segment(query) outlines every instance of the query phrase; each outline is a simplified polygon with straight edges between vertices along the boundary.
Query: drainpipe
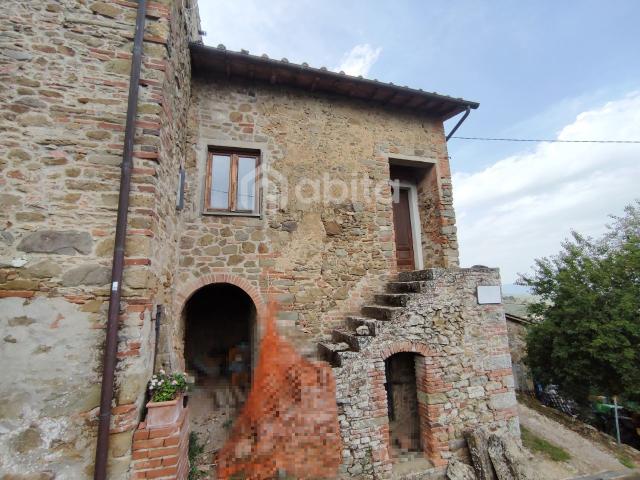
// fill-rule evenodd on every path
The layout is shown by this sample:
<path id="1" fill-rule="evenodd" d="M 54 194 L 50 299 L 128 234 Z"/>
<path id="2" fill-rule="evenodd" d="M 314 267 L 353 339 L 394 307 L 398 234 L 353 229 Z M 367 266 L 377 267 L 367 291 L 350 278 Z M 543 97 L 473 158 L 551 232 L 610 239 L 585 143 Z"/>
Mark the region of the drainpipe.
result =
<path id="1" fill-rule="evenodd" d="M 155 329 L 155 335 L 154 350 L 153 355 L 154 353 L 153 362 L 152 373 L 155 373 L 156 369 L 156 360 L 158 352 L 158 347 L 160 336 L 161 320 L 163 316 L 163 309 L 162 305 L 158 305 L 156 310 Z"/>
<path id="2" fill-rule="evenodd" d="M 446 141 L 448 141 L 454 134 L 470 114 L 470 108 L 468 105 L 464 114 L 451 131 L 446 137 Z"/>
<path id="3" fill-rule="evenodd" d="M 118 318 L 120 311 L 121 288 L 124 264 L 124 250 L 126 236 L 131 178 L 133 149 L 138 98 L 146 7 L 146 0 L 138 0 L 138 4 L 130 75 L 128 100 L 123 155 L 122 162 L 112 269 L 111 286 L 106 333 L 106 340 L 103 359 L 103 365 L 98 434 L 96 450 L 94 473 L 94 480 L 106 480 L 106 473 L 108 453 L 111 412 L 111 406 L 114 388 L 114 378 L 118 340 Z"/>

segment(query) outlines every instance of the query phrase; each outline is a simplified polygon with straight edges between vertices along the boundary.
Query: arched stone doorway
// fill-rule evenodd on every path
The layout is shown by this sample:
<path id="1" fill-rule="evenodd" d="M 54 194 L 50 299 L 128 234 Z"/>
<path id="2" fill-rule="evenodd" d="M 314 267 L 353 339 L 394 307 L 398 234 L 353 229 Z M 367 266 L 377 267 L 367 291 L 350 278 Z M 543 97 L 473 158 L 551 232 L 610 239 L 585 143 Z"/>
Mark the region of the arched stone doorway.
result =
<path id="1" fill-rule="evenodd" d="M 440 457 L 440 445 L 434 442 L 434 435 L 440 431 L 433 424 L 428 403 L 428 399 L 434 379 L 427 374 L 428 366 L 433 364 L 433 358 L 427 346 L 418 343 L 403 341 L 388 346 L 382 353 L 384 371 L 383 375 L 387 406 L 387 422 L 386 430 L 388 454 L 394 476 L 401 476 L 428 469 L 442 464 Z"/>
<path id="2" fill-rule="evenodd" d="M 388 357 L 385 361 L 385 387 L 387 395 L 387 402 L 389 422 L 389 438 L 391 449 L 397 449 L 400 453 L 421 451 L 420 422 L 418 404 L 416 372 L 416 360 L 417 354 L 409 352 L 401 352 Z"/>
<path id="3" fill-rule="evenodd" d="M 251 384 L 251 374 L 257 354 L 257 309 L 252 297 L 241 288 L 231 283 L 222 282 L 205 285 L 194 292 L 186 302 L 183 309 L 184 335 L 184 357 L 186 369 L 195 382 L 189 398 L 192 431 L 198 433 L 207 453 L 213 453 L 224 444 L 236 415 L 246 398 Z"/>

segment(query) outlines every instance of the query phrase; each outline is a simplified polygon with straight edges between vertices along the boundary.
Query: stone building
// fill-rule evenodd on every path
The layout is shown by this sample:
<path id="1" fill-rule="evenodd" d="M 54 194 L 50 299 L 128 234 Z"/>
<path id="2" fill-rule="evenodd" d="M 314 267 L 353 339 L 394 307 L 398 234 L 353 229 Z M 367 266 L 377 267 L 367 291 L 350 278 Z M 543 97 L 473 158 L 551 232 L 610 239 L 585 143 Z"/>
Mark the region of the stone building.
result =
<path id="1" fill-rule="evenodd" d="M 154 367 L 188 371 L 215 391 L 216 381 L 241 398 L 259 345 L 261 314 L 268 299 L 279 301 L 278 331 L 305 356 L 327 360 L 333 366 L 343 447 L 340 477 L 389 478 L 397 467 L 440 471 L 453 455 L 465 456 L 463 429 L 479 424 L 519 431 L 504 314 L 499 298 L 481 302 L 480 289 L 500 285 L 498 270 L 483 268 L 459 269 L 450 172 L 443 121 L 479 105 L 473 102 L 269 58 L 202 45 L 195 4 L 189 0 L 159 0 L 147 3 L 133 151 L 133 165 L 122 284 L 113 283 L 112 269 L 137 3 L 133 1 L 69 0 L 34 2 L 7 0 L 0 21 L 0 198 L 2 223 L 0 233 L 0 478 L 89 478 L 93 473 L 109 296 L 119 288 L 117 363 L 109 440 L 108 479 L 130 478 L 137 459 L 132 453 L 133 434 L 143 415 L 147 383 Z"/>

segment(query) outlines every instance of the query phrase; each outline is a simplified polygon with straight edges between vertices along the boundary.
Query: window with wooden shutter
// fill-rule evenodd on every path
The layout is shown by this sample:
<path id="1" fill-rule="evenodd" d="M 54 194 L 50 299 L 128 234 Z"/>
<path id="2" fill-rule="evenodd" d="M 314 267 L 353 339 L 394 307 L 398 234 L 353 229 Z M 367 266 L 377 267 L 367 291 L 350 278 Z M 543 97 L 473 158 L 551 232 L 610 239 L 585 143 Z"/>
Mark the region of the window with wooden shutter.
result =
<path id="1" fill-rule="evenodd" d="M 259 174 L 260 158 L 258 154 L 249 152 L 220 150 L 211 150 L 207 159 L 205 211 L 209 213 L 259 214 L 260 205 L 259 184 L 258 180 Z"/>

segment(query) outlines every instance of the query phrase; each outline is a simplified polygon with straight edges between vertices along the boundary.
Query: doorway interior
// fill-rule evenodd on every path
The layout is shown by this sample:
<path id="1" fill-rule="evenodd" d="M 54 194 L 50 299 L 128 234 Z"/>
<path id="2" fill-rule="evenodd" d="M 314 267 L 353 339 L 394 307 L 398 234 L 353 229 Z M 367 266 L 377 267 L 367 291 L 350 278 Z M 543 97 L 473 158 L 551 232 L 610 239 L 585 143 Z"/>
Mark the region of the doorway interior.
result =
<path id="1" fill-rule="evenodd" d="M 401 352 L 393 355 L 385 360 L 385 387 L 387 398 L 387 402 L 389 426 L 389 454 L 394 464 L 393 470 L 395 475 L 402 475 L 417 471 L 422 471 L 431 467 L 430 461 L 426 458 L 421 433 L 421 415 L 418 399 L 418 380 L 416 374 L 416 363 L 422 357 L 418 354 L 410 352 Z"/>
<path id="2" fill-rule="evenodd" d="M 237 286 L 225 283 L 217 283 L 204 286 L 194 293 L 185 305 L 183 313 L 185 329 L 185 362 L 187 371 L 194 380 L 194 386 L 189 395 L 191 429 L 198 435 L 206 454 L 212 454 L 222 447 L 227 438 L 238 410 L 243 405 L 250 388 L 252 368 L 256 352 L 256 307 L 249 295 Z"/>
<path id="3" fill-rule="evenodd" d="M 385 360 L 385 369 L 390 443 L 392 447 L 404 451 L 420 451 L 420 427 L 417 394 L 417 388 L 415 370 L 415 353 L 404 352 L 393 355 Z"/>

